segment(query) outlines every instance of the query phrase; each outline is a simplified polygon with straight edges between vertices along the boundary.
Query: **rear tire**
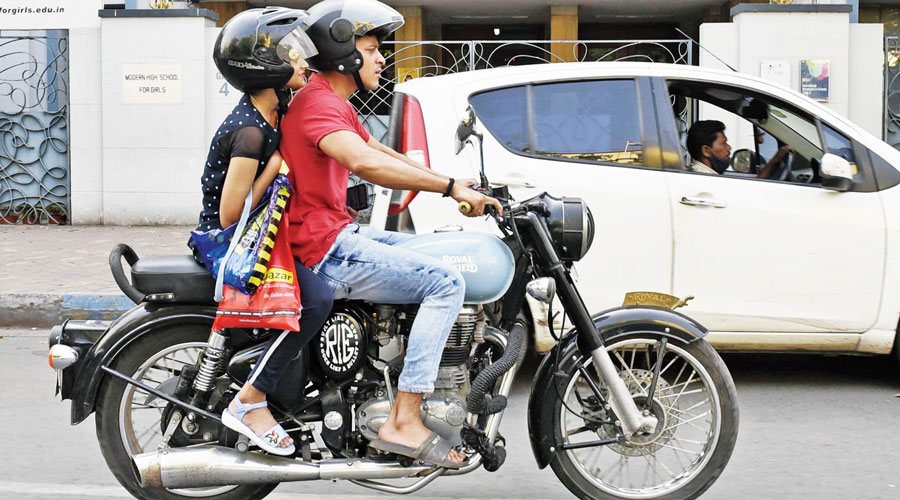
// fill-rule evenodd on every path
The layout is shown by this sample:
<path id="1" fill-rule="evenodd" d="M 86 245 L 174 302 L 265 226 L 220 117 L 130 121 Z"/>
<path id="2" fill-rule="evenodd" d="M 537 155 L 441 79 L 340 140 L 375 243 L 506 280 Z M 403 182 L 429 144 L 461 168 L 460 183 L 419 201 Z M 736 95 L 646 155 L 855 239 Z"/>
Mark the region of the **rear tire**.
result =
<path id="1" fill-rule="evenodd" d="M 716 351 L 702 339 L 689 344 L 670 342 L 663 365 L 669 364 L 670 357 L 679 357 L 677 350 L 702 368 L 706 375 L 698 371 L 697 376 L 703 384 L 692 385 L 693 371 L 684 379 L 676 378 L 677 361 L 661 377 L 654 400 L 654 412 L 666 416 L 658 430 L 642 443 L 637 443 L 641 438 L 634 437 L 625 444 L 615 443 L 598 447 L 564 450 L 560 447 L 566 443 L 587 442 L 617 435 L 614 425 L 599 423 L 609 418 L 598 405 L 592 405 L 586 391 L 578 395 L 579 366 L 583 366 L 601 388 L 601 394 L 606 389 L 594 372 L 591 359 L 585 359 L 576 351 L 569 358 L 560 361 L 560 370 L 567 375 L 557 382 L 560 396 L 553 399 L 553 418 L 544 420 L 542 432 L 553 436 L 556 450 L 551 456 L 550 465 L 561 482 L 578 497 L 585 500 L 650 499 L 683 500 L 696 498 L 709 488 L 723 471 L 731 456 L 737 436 L 739 420 L 736 392 L 730 373 Z M 647 377 L 652 377 L 651 355 L 637 347 L 658 345 L 661 335 L 650 332 L 641 332 L 618 338 L 607 348 L 627 384 L 634 380 L 633 396 L 640 393 L 638 386 L 648 387 Z M 634 478 L 647 479 L 648 471 L 642 475 L 631 472 L 633 467 L 656 468 L 648 483 L 660 478 L 657 483 L 635 488 L 630 482 Z M 701 445 L 695 457 L 681 457 L 675 448 L 686 452 L 695 446 L 693 442 Z M 709 388 L 709 404 L 695 405 L 706 384 Z M 572 410 L 592 416 L 586 420 L 572 414 Z M 710 421 L 709 430 L 703 430 L 704 422 L 697 422 L 701 417 Z M 688 393 L 701 393 L 685 401 L 678 401 Z M 631 357 L 632 369 L 626 370 L 628 357 L 636 354 L 639 358 Z M 679 474 L 676 466 L 688 462 L 685 470 Z M 673 460 L 666 466 L 667 456 L 680 457 L 677 462 Z M 634 346 L 632 350 L 621 350 L 617 358 L 612 351 Z M 700 438 L 696 433 L 690 426 L 701 427 Z M 597 465 L 603 460 L 610 461 L 609 467 Z M 576 421 L 577 428 L 566 424 L 570 420 Z M 709 418 L 702 411 L 708 406 Z M 643 355 L 648 357 L 640 368 Z M 570 408 L 563 407 L 563 397 Z M 696 439 L 686 439 L 683 432 Z M 659 462 L 664 466 L 660 473 Z M 692 367 L 690 360 L 685 366 Z"/>
<path id="2" fill-rule="evenodd" d="M 278 484 L 233 486 L 221 488 L 206 488 L 171 490 L 156 488 L 144 488 L 138 482 L 131 464 L 131 455 L 156 450 L 155 446 L 144 449 L 129 449 L 134 446 L 125 443 L 135 441 L 133 436 L 123 436 L 122 429 L 133 434 L 135 429 L 121 418 L 123 401 L 132 386 L 112 376 L 106 376 L 100 386 L 96 412 L 96 429 L 101 451 L 110 470 L 122 486 L 137 498 L 149 500 L 182 500 L 190 498 L 204 498 L 218 500 L 232 500 L 261 499 L 271 492 Z M 204 348 L 209 335 L 208 326 L 196 325 L 183 325 L 149 333 L 125 347 L 112 364 L 112 368 L 135 379 L 140 375 L 141 367 L 160 353 L 174 346 L 185 345 L 194 350 Z"/>

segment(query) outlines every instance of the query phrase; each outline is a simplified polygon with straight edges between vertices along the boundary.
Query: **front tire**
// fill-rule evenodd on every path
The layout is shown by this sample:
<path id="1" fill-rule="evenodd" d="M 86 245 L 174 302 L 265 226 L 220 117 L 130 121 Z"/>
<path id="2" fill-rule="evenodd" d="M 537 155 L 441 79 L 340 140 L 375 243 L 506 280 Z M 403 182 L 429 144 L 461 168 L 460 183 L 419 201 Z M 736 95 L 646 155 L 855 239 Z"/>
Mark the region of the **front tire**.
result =
<path id="1" fill-rule="evenodd" d="M 261 499 L 273 490 L 278 484 L 214 487 L 171 490 L 140 487 L 131 465 L 131 456 L 156 449 L 162 437 L 161 420 L 165 401 L 157 400 L 139 389 L 112 376 L 106 376 L 100 387 L 96 413 L 96 429 L 100 448 L 110 470 L 122 486 L 137 498 L 151 500 L 183 500 L 189 498 L 201 498 L 223 500 Z M 184 364 L 194 364 L 207 344 L 210 327 L 202 325 L 185 325 L 152 332 L 143 336 L 126 347 L 115 359 L 112 368 L 167 394 L 174 387 L 173 380 L 177 380 L 178 367 Z"/>
<path id="2" fill-rule="evenodd" d="M 554 473 L 569 490 L 581 499 L 649 499 L 682 500 L 696 498 L 710 487 L 721 473 L 729 460 L 736 441 L 739 419 L 735 386 L 727 367 L 713 348 L 702 339 L 688 344 L 675 341 L 669 342 L 662 360 L 658 357 L 661 336 L 653 332 L 640 332 L 618 338 L 606 348 L 640 408 L 644 408 L 655 365 L 660 362 L 660 374 L 653 400 L 648 406 L 661 422 L 654 432 L 607 445 L 568 449 L 563 446 L 622 436 L 613 415 L 599 402 L 583 377 L 585 373 L 597 383 L 604 398 L 608 398 L 608 390 L 596 374 L 590 357 L 584 358 L 575 350 L 559 364 L 565 377 L 557 377 L 552 420 L 546 418 L 543 432 L 554 437 L 555 451 L 549 460 Z"/>

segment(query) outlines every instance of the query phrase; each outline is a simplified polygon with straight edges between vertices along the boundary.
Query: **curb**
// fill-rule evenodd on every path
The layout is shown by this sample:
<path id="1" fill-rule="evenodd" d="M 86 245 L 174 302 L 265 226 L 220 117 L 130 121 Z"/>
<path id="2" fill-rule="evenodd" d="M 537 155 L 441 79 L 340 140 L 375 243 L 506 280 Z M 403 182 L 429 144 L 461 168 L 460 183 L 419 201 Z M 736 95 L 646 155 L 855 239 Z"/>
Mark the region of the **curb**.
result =
<path id="1" fill-rule="evenodd" d="M 113 320 L 134 306 L 133 302 L 124 295 L 55 294 L 29 293 L 0 294 L 0 326 L 51 327 L 60 324 L 67 318 L 83 320 L 91 319 L 100 320 Z"/>

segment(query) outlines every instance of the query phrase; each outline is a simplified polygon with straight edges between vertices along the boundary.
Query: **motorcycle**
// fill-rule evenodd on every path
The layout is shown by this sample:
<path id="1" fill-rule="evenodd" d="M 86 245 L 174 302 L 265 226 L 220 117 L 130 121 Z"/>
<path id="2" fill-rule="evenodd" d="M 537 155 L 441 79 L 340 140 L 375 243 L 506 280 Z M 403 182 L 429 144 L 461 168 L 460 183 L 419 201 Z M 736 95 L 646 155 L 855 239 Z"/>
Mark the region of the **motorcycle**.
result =
<path id="1" fill-rule="evenodd" d="M 111 323 L 69 320 L 51 330 L 50 364 L 58 371 L 57 393 L 70 401 L 73 426 L 95 412 L 97 436 L 105 460 L 118 481 L 135 497 L 147 499 L 262 499 L 281 482 L 344 479 L 365 487 L 396 494 L 414 493 L 440 476 L 464 475 L 481 467 L 495 472 L 504 464 L 507 443 L 498 430 L 516 372 L 524 358 L 533 319 L 525 299 L 526 294 L 550 307 L 547 322 L 553 328 L 552 306 L 555 297 L 575 326 L 554 336 L 558 342 L 541 361 L 528 399 L 528 425 L 532 451 L 540 469 L 548 466 L 572 493 L 582 499 L 690 499 L 701 495 L 721 474 L 733 451 L 738 429 L 737 397 L 732 378 L 721 358 L 704 339 L 707 330 L 689 317 L 664 307 L 629 305 L 590 315 L 572 277 L 572 266 L 588 252 L 594 237 L 594 218 L 583 200 L 543 194 L 515 204 L 503 186 L 491 188 L 484 174 L 482 142 L 471 107 L 457 128 L 457 155 L 469 144 L 478 150 L 482 190 L 503 201 L 505 214 L 491 213 L 504 237 L 449 228 L 411 238 L 402 245 L 456 266 L 467 281 L 465 302 L 443 351 L 434 392 L 423 400 L 420 414 L 425 425 L 456 445 L 470 458 L 459 470 L 439 468 L 368 447 L 391 410 L 403 359 L 403 346 L 419 306 L 337 301 L 323 329 L 291 362 L 278 387 L 268 398 L 272 413 L 298 444 L 295 457 L 267 455 L 221 424 L 220 414 L 247 378 L 272 332 L 258 329 L 210 330 L 216 312 L 211 275 L 190 256 L 138 257 L 130 247 L 120 243 L 109 256 L 113 277 L 136 306 Z M 406 486 L 385 481 L 402 478 L 415 480 Z M 123 257 L 131 267 L 131 283 L 122 268 Z"/>

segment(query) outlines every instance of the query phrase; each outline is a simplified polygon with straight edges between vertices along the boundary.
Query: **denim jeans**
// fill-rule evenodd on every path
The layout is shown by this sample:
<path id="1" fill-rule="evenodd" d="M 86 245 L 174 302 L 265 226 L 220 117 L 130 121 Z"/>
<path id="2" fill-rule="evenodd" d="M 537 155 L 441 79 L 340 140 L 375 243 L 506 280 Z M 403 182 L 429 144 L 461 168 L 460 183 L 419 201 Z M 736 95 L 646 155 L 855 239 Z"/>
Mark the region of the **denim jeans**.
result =
<path id="1" fill-rule="evenodd" d="M 361 227 L 354 222 L 341 231 L 326 256 L 311 269 L 331 287 L 335 299 L 358 299 L 378 303 L 401 304 L 421 304 L 411 329 L 402 372 L 399 381 L 399 391 L 415 393 L 428 393 L 433 391 L 444 346 L 463 304 L 466 284 L 458 271 L 430 257 L 405 249 L 392 246 L 410 237 L 406 234 L 379 230 L 371 227 Z"/>

